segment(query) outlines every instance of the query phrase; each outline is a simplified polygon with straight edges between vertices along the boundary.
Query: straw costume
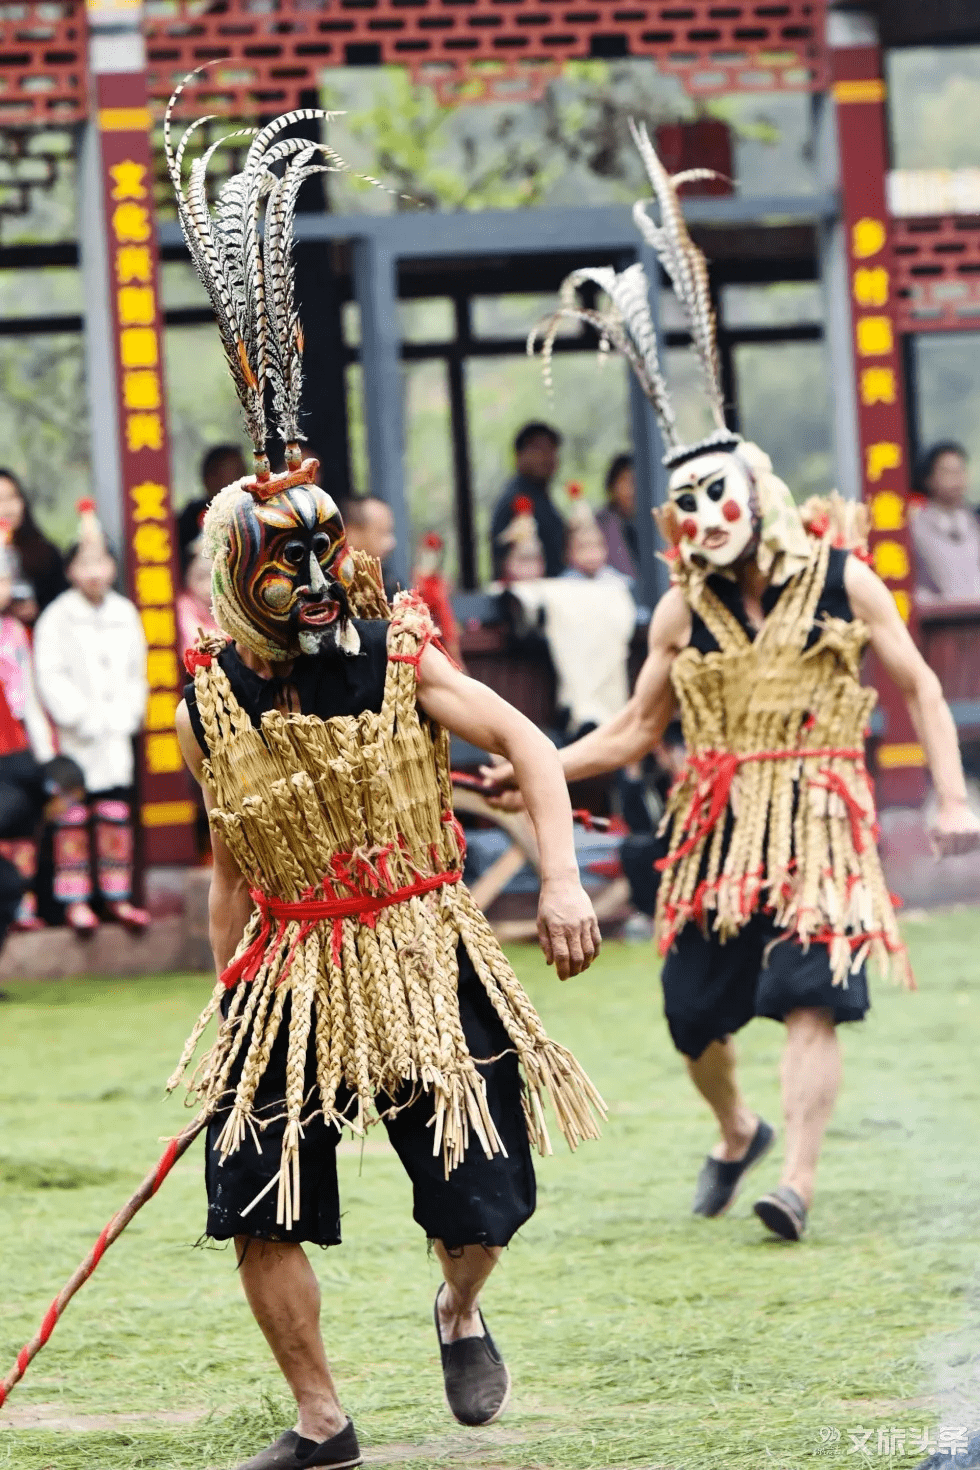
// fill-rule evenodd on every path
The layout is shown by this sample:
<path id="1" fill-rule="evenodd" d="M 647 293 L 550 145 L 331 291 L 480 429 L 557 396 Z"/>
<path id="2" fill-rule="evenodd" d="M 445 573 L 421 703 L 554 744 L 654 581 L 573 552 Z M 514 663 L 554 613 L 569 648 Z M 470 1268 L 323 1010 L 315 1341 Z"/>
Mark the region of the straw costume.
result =
<path id="1" fill-rule="evenodd" d="M 253 906 L 240 941 L 185 1047 L 169 1087 L 183 1081 L 208 1115 L 208 1235 L 254 1241 L 338 1243 L 341 1235 L 335 1152 L 343 1123 L 359 1134 L 380 1118 L 413 1183 L 416 1219 L 443 1252 L 502 1248 L 533 1211 L 535 1187 L 529 1147 L 551 1152 L 543 1105 L 547 1095 L 570 1146 L 596 1135 L 601 1099 L 571 1054 L 549 1037 L 462 880 L 465 840 L 452 808 L 448 733 L 421 714 L 416 702 L 422 661 L 437 632 L 422 597 L 401 592 L 389 608 L 375 559 L 350 549 L 339 511 L 316 481 L 317 463 L 299 451 L 302 332 L 292 298 L 291 227 L 298 187 L 311 174 L 343 166 L 327 145 L 281 136 L 292 123 L 327 115 L 306 110 L 280 117 L 254 135 L 242 173 L 224 185 L 213 213 L 205 195 L 206 152 L 184 189 L 182 159 L 189 135 L 167 151 L 185 238 L 212 302 L 255 452 L 256 473 L 220 491 L 204 516 L 203 549 L 212 562 L 213 610 L 221 636 L 203 635 L 185 657 L 192 680 L 184 695 L 216 839 L 247 883 Z M 505 1407 L 510 1378 L 484 1326 L 482 1335 L 440 1342 L 449 1406 L 463 1423 L 487 1423 Z M 247 1465 L 249 1470 L 359 1462 L 350 1421 L 333 1442 L 297 1446 L 293 1430 Z M 285 449 L 286 469 L 272 474 L 265 452 L 267 398 Z M 192 1072 L 192 1060 L 208 1023 L 218 1016 L 218 1036 Z"/>
<path id="2" fill-rule="evenodd" d="M 548 1037 L 484 918 L 461 881 L 464 841 L 452 808 L 447 734 L 424 729 L 414 702 L 418 660 L 434 628 L 421 600 L 404 593 L 397 598 L 388 633 L 388 663 L 381 711 L 327 721 L 270 711 L 256 730 L 241 708 L 210 641 L 194 653 L 194 695 L 209 753 L 207 778 L 215 800 L 210 819 L 248 878 L 256 909 L 238 953 L 219 981 L 170 1083 L 176 1087 L 205 1027 L 230 989 L 235 994 L 218 1039 L 193 1077 L 193 1091 L 216 1104 L 224 1099 L 231 1069 L 240 1055 L 246 1057 L 218 1145 L 223 1156 L 235 1152 L 254 1123 L 254 1099 L 290 1000 L 285 1139 L 278 1184 L 277 1222 L 289 1233 L 299 1212 L 299 1147 L 302 1124 L 312 1113 L 362 1129 L 374 1118 L 374 1096 L 384 1093 L 383 1112 L 404 1082 L 433 1094 L 432 1152 L 441 1155 L 447 1175 L 473 1147 L 491 1157 L 503 1147 L 486 1105 L 484 1085 L 461 1031 L 456 997 L 460 940 L 525 1071 L 527 1132 L 542 1153 L 551 1151 L 541 1103 L 549 1093 L 569 1144 L 597 1135 L 591 1111 L 598 1097 L 569 1053 Z M 312 1031 L 316 1041 L 317 1097 L 307 1098 L 303 1066 Z M 378 605 L 384 597 L 366 566 L 361 577 Z"/>
<path id="3" fill-rule="evenodd" d="M 661 949 L 666 1014 L 675 1045 L 694 1063 L 756 1015 L 820 1014 L 836 1022 L 861 1019 L 868 1008 L 865 962 L 870 955 L 912 981 L 878 856 L 873 792 L 864 761 L 864 742 L 876 692 L 860 684 L 860 665 L 870 630 L 852 612 L 844 581 L 850 550 L 866 559 L 864 509 L 832 496 L 798 508 L 764 452 L 726 427 L 706 261 L 688 234 L 676 190 L 680 184 L 705 176 L 704 170 L 668 177 L 643 127 L 632 129 L 660 210 L 655 223 L 644 200 L 633 208 L 636 225 L 661 262 L 686 313 L 715 428 L 695 445 L 682 444 L 658 356 L 644 268 L 576 270 L 563 284 L 559 308 L 530 335 L 529 352 L 541 341 L 548 380 L 557 326 L 568 316 L 586 322 L 599 333 L 601 351 L 617 348 L 632 366 L 658 417 L 669 475 L 667 502 L 657 514 L 672 572 L 672 631 L 658 653 L 665 689 L 679 710 L 688 757 L 666 804 L 654 935 Z M 772 1145 L 773 1130 L 761 1120 L 743 1158 L 707 1160 L 694 1202 L 697 1214 L 717 1214 L 730 1205 L 741 1174 Z M 775 1232 L 797 1239 L 806 1225 L 806 1206 L 793 1189 L 757 1212 Z M 604 766 L 596 736 L 580 758 L 574 746 L 562 754 L 570 780 Z M 580 305 L 577 289 L 588 281 L 609 298 L 602 310 Z M 743 599 L 743 585 L 758 588 L 762 625 L 752 625 Z"/>

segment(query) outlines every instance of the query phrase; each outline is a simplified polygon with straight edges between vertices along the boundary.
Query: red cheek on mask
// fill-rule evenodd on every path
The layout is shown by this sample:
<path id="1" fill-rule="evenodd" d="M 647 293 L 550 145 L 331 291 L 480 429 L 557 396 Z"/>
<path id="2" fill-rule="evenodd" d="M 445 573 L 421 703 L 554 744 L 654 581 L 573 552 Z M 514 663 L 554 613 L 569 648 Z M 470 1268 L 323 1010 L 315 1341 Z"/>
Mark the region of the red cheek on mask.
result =
<path id="1" fill-rule="evenodd" d="M 681 533 L 686 539 L 693 540 L 697 537 L 698 529 L 697 522 L 692 518 L 687 518 L 681 522 L 680 529 Z"/>
<path id="2" fill-rule="evenodd" d="M 721 511 L 724 519 L 730 523 L 734 523 L 740 519 L 742 514 L 740 506 L 733 499 L 728 499 L 722 504 Z"/>

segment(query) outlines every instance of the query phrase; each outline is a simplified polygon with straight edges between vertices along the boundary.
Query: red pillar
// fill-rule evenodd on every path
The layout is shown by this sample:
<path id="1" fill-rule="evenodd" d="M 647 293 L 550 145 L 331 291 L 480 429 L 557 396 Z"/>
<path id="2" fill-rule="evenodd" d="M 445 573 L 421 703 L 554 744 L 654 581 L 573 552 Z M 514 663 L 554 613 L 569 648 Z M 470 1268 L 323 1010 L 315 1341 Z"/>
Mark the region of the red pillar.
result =
<path id="1" fill-rule="evenodd" d="M 195 860 L 195 810 L 173 725 L 183 682 L 175 607 L 180 571 L 171 496 L 150 128 L 145 72 L 103 72 L 95 77 L 99 153 L 107 255 L 109 315 L 113 340 L 125 567 L 129 594 L 139 609 L 147 639 L 150 694 L 137 776 L 144 861 L 148 864 L 188 863 Z"/>
<path id="2" fill-rule="evenodd" d="M 880 47 L 874 43 L 832 49 L 831 54 L 839 146 L 842 205 L 846 237 L 862 494 L 868 506 L 871 525 L 870 543 L 874 568 L 891 590 L 904 620 L 914 628 L 912 559 L 906 513 L 910 483 L 900 342 L 895 322 L 893 274 L 885 186 L 888 165 L 884 83 Z M 871 673 L 878 688 L 885 730 L 876 752 L 876 780 L 880 805 L 919 806 L 925 793 L 925 758 L 897 688 L 872 662 Z"/>

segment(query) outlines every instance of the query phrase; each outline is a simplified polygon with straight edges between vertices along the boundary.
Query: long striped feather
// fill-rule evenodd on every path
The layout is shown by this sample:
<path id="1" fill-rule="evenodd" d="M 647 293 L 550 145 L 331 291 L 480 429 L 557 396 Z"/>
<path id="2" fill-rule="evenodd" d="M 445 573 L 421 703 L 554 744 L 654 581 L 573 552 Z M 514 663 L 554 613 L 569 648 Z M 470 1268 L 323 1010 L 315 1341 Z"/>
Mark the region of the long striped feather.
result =
<path id="1" fill-rule="evenodd" d="M 182 81 L 169 101 L 164 120 L 164 141 L 168 170 L 175 191 L 178 215 L 193 263 L 205 287 L 217 319 L 220 336 L 257 455 L 263 451 L 266 436 L 265 389 L 270 384 L 277 429 L 287 443 L 299 439 L 303 335 L 294 301 L 293 234 L 298 193 L 304 181 L 318 173 L 352 170 L 328 144 L 281 134 L 300 122 L 330 122 L 337 114 L 314 108 L 300 108 L 280 115 L 263 127 L 231 133 L 210 144 L 192 165 L 185 185 L 185 152 L 209 117 L 190 123 L 174 150 L 171 129 L 174 107 L 186 87 L 206 68 L 206 63 Z M 233 138 L 251 137 L 241 170 L 222 184 L 213 211 L 208 200 L 208 167 L 217 149 Z M 370 175 L 357 174 L 363 181 L 386 188 Z"/>
<path id="2" fill-rule="evenodd" d="M 561 284 L 558 309 L 533 328 L 527 340 L 528 354 L 533 355 L 540 340 L 545 383 L 551 390 L 553 346 L 562 320 L 575 320 L 592 326 L 599 336 L 600 352 L 607 352 L 612 346 L 625 357 L 654 409 L 666 450 L 674 449 L 678 443 L 675 418 L 667 385 L 660 366 L 656 333 L 649 307 L 649 285 L 642 264 L 635 263 L 620 273 L 609 267 L 583 268 L 572 272 Z M 578 291 L 586 282 L 596 285 L 609 299 L 609 307 L 603 310 L 582 306 L 578 299 Z"/>
<path id="3" fill-rule="evenodd" d="M 307 179 L 332 170 L 325 164 L 311 164 L 308 160 L 322 150 L 314 145 L 294 159 L 270 200 L 267 215 L 266 243 L 267 263 L 271 278 L 275 317 L 275 333 L 281 349 L 279 364 L 279 389 L 276 404 L 277 428 L 287 442 L 298 438 L 302 377 L 302 334 L 294 304 L 294 270 L 292 260 L 292 233 L 300 187 Z"/>
<path id="4" fill-rule="evenodd" d="M 225 139 L 220 139 L 205 150 L 203 157 L 193 162 L 186 187 L 184 180 L 184 156 L 189 143 L 206 119 L 199 119 L 186 129 L 175 152 L 172 145 L 171 125 L 173 110 L 184 88 L 196 73 L 192 73 L 175 91 L 168 104 L 164 120 L 164 143 L 168 168 L 176 196 L 178 216 L 193 264 L 204 285 L 216 317 L 220 337 L 243 411 L 248 432 L 257 453 L 263 452 L 265 438 L 264 406 L 256 390 L 254 369 L 248 358 L 243 304 L 234 267 L 220 231 L 216 230 L 208 205 L 206 187 L 207 164 Z"/>
<path id="5" fill-rule="evenodd" d="M 718 428 L 725 428 L 724 399 L 717 348 L 716 325 L 706 261 L 702 251 L 695 245 L 688 232 L 677 190 L 680 183 L 721 176 L 709 169 L 688 170 L 673 177 L 668 174 L 651 143 L 646 127 L 630 121 L 631 134 L 640 154 L 660 209 L 660 226 L 649 218 L 645 202 L 637 202 L 633 211 L 634 221 L 663 264 L 690 324 L 692 345 L 701 365 L 704 387 Z"/>

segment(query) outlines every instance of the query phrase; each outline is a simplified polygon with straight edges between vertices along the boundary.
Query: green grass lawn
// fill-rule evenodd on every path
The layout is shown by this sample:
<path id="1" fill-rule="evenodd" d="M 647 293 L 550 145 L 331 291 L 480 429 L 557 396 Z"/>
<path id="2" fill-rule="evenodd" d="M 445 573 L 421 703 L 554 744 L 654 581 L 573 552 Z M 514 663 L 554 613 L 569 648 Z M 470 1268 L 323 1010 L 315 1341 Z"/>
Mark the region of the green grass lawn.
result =
<path id="1" fill-rule="evenodd" d="M 868 1024 L 846 1029 L 846 1083 L 827 1143 L 810 1237 L 795 1248 L 764 1239 L 747 1190 L 729 1217 L 710 1223 L 689 1216 L 691 1188 L 712 1129 L 666 1037 L 652 951 L 609 944 L 592 974 L 561 986 L 530 948 L 513 957 L 551 1032 L 572 1046 L 606 1096 L 611 1114 L 602 1142 L 541 1162 L 539 1212 L 506 1254 L 483 1303 L 515 1378 L 512 1408 L 499 1426 L 464 1432 L 446 1413 L 430 1312 L 439 1272 L 410 1216 L 409 1185 L 377 1132 L 362 1158 L 352 1149 L 340 1159 L 346 1245 L 313 1257 L 324 1290 L 323 1325 L 331 1359 L 370 1461 L 379 1465 L 694 1470 L 793 1470 L 821 1465 L 914 1466 L 922 1453 L 878 1454 L 877 1430 L 980 1422 L 980 1410 L 957 1418 L 937 1394 L 971 1374 L 980 1331 L 973 1290 L 980 1254 L 977 1173 L 980 910 L 945 914 L 906 927 L 922 990 L 910 996 L 878 983 Z M 291 1422 L 280 1382 L 241 1296 L 230 1250 L 193 1249 L 205 1222 L 199 1143 L 87 1283 L 0 1417 L 0 1465 L 19 1470 L 200 1470 L 237 1464 Z M 160 1102 L 162 1086 L 209 985 L 201 976 L 11 985 L 0 1009 L 0 1373 L 34 1330 L 47 1303 L 160 1150 L 158 1139 L 180 1127 L 180 1104 Z M 778 1118 L 779 1026 L 759 1020 L 741 1038 L 747 1095 L 769 1118 Z M 874 1428 L 867 1455 L 850 1453 L 850 1428 Z M 753 1178 L 754 1187 L 775 1183 L 779 1164 L 771 1157 Z"/>

